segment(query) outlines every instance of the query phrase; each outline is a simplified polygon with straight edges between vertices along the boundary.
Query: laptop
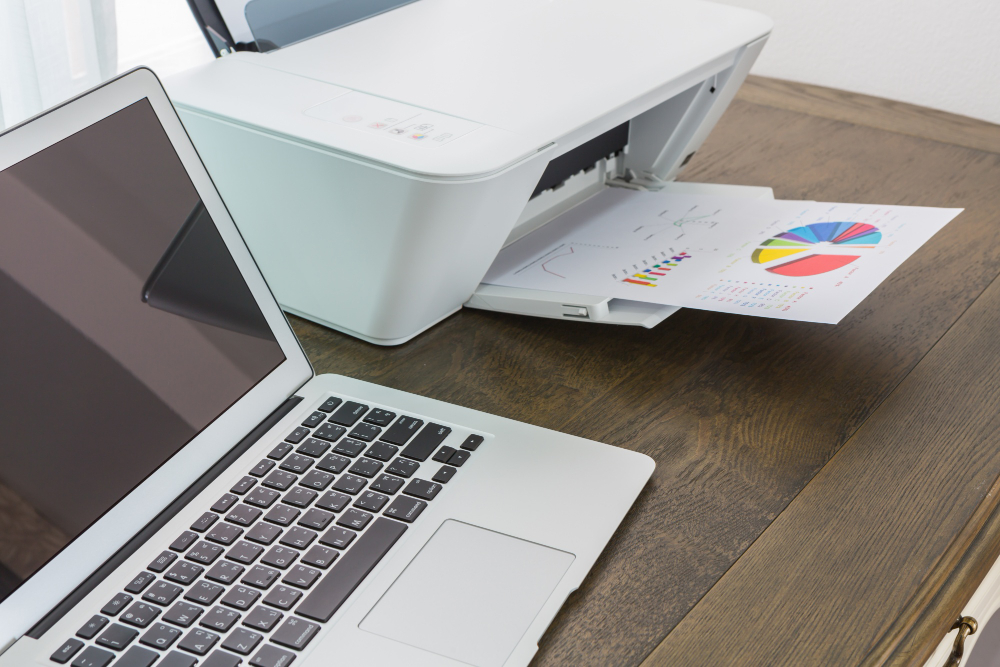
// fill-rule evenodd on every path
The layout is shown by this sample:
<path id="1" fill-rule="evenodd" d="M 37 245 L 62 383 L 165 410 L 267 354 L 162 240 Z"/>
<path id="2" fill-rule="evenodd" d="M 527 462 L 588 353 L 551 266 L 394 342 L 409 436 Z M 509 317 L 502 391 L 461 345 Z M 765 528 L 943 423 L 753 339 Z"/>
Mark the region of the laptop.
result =
<path id="1" fill-rule="evenodd" d="M 288 665 L 528 665 L 540 637 L 570 593 L 579 586 L 654 470 L 647 456 L 343 376 L 315 375 L 154 73 L 138 68 L 0 135 L 0 368 L 0 667 L 71 665 L 75 667 L 284 667 Z M 331 247 L 330 262 L 345 249 Z"/>

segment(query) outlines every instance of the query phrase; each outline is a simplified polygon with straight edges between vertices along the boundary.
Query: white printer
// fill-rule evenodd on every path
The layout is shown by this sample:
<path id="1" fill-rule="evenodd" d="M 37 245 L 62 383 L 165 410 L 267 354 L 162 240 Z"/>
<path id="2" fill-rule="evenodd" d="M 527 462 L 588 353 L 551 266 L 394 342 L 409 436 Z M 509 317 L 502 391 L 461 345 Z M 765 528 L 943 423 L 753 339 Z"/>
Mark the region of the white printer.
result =
<path id="1" fill-rule="evenodd" d="M 420 0 L 359 22 L 266 52 L 235 52 L 164 81 L 181 118 L 280 304 L 289 312 L 377 344 L 401 344 L 466 305 L 543 316 L 652 326 L 677 309 L 660 305 L 479 285 L 500 249 L 607 187 L 668 188 L 724 112 L 763 46 L 773 24 L 767 17 L 744 9 L 693 0 Z"/>

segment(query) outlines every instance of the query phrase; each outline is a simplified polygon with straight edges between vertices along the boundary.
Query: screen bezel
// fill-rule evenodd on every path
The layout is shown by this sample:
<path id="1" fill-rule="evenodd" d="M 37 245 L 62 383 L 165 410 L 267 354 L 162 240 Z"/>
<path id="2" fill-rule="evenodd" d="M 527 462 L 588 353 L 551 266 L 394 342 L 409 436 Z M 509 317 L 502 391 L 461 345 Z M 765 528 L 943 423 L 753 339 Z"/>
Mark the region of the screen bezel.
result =
<path id="1" fill-rule="evenodd" d="M 285 360 L 71 542 L 0 604 L 0 648 L 19 638 L 84 581 L 269 414 L 313 376 L 312 367 L 250 253 L 157 77 L 150 69 L 137 68 L 0 134 L 0 172 L 7 168 L 141 100 L 147 99 L 232 255 L 285 356 Z M 58 393 L 59 377 L 52 377 L 53 397 Z"/>

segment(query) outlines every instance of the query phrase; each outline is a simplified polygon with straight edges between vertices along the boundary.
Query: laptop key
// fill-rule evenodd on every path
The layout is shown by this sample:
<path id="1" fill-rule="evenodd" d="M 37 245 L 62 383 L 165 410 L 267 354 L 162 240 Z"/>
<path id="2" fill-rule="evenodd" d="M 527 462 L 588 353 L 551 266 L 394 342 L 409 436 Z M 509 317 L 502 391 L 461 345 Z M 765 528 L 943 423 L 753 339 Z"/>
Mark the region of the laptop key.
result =
<path id="1" fill-rule="evenodd" d="M 299 618 L 289 617 L 275 632 L 270 639 L 277 644 L 298 650 L 304 649 L 320 629 L 319 625 Z"/>
<path id="2" fill-rule="evenodd" d="M 276 464 L 273 461 L 265 459 L 260 461 L 250 472 L 249 474 L 256 477 L 262 477 L 268 473 Z"/>
<path id="3" fill-rule="evenodd" d="M 120 620 L 131 625 L 141 628 L 147 627 L 162 611 L 158 608 L 141 602 L 137 602 L 132 605 L 120 616 Z"/>
<path id="4" fill-rule="evenodd" d="M 258 486 L 245 496 L 244 501 L 250 504 L 264 508 L 269 508 L 281 495 L 275 490 Z"/>
<path id="5" fill-rule="evenodd" d="M 123 593 L 118 593 L 101 609 L 101 613 L 111 616 L 115 616 L 133 600 L 133 596 Z M 177 557 L 173 554 L 169 554 L 172 556 Z"/>
<path id="6" fill-rule="evenodd" d="M 365 479 L 349 474 L 345 474 L 334 484 L 333 488 L 337 490 L 345 492 L 352 495 L 355 495 L 361 491 L 367 483 Z"/>
<path id="7" fill-rule="evenodd" d="M 314 428 L 323 422 L 326 418 L 326 414 L 322 412 L 318 411 L 313 413 L 302 422 L 302 426 L 310 429 Z"/>
<path id="8" fill-rule="evenodd" d="M 244 535 L 246 539 L 255 542 L 266 545 L 270 545 L 281 533 L 282 529 L 276 526 L 260 522 Z"/>
<path id="9" fill-rule="evenodd" d="M 286 547 L 276 545 L 269 550 L 261 559 L 261 563 L 282 569 L 287 568 L 298 557 L 299 552 Z"/>
<path id="10" fill-rule="evenodd" d="M 234 507 L 226 516 L 226 520 L 241 526 L 250 526 L 262 514 L 262 510 L 242 503 Z"/>
<path id="11" fill-rule="evenodd" d="M 293 486 L 297 480 L 297 476 L 283 470 L 275 470 L 268 475 L 262 482 L 265 486 L 281 491 L 285 491 Z"/>
<path id="12" fill-rule="evenodd" d="M 334 527 L 329 530 L 319 539 L 320 543 L 325 544 L 340 549 L 346 549 L 356 537 L 358 534 L 353 531 L 338 527 Z"/>
<path id="13" fill-rule="evenodd" d="M 95 615 L 77 631 L 76 635 L 81 638 L 86 639 L 93 639 L 110 621 L 106 618 L 98 615 Z"/>
<path id="14" fill-rule="evenodd" d="M 105 667 L 111 663 L 115 656 L 112 652 L 95 647 L 87 647 L 73 662 L 71 667 Z"/>
<path id="15" fill-rule="evenodd" d="M 356 507 L 378 513 L 389 499 L 387 496 L 377 493 L 371 492 L 367 492 L 362 494 L 354 504 L 354 507 Z"/>
<path id="16" fill-rule="evenodd" d="M 383 474 L 376 479 L 369 487 L 370 490 L 382 492 L 391 495 L 395 494 L 404 484 L 403 480 L 389 475 Z"/>
<path id="17" fill-rule="evenodd" d="M 260 596 L 259 592 L 245 586 L 235 586 L 222 598 L 220 602 L 225 605 L 241 610 L 247 610 L 253 605 Z"/>
<path id="18" fill-rule="evenodd" d="M 374 568 L 403 534 L 408 527 L 404 524 L 380 516 L 350 550 L 346 552 L 298 606 L 296 613 L 307 618 L 322 622 L 328 621 L 363 580 Z"/>
<path id="19" fill-rule="evenodd" d="M 224 587 L 203 580 L 194 584 L 185 594 L 184 599 L 191 602 L 201 604 L 206 606 L 211 604 L 225 591 Z"/>
<path id="20" fill-rule="evenodd" d="M 169 570 L 164 576 L 164 578 L 181 584 L 186 585 L 195 580 L 205 570 L 202 566 L 186 561 L 180 561 Z"/>
<path id="21" fill-rule="evenodd" d="M 155 661 L 159 658 L 159 654 L 142 647 L 135 646 L 127 650 L 115 664 L 115 667 L 151 667 Z"/>
<path id="22" fill-rule="evenodd" d="M 304 476 L 300 483 L 303 486 L 320 491 L 325 490 L 334 479 L 334 475 L 329 473 L 318 470 L 313 470 Z"/>
<path id="23" fill-rule="evenodd" d="M 215 606 L 207 613 L 201 621 L 200 625 L 223 633 L 227 632 L 241 617 L 241 614 L 236 611 L 219 606 Z"/>
<path id="24" fill-rule="evenodd" d="M 251 564 L 263 551 L 263 547 L 244 541 L 239 541 L 226 555 L 227 559 L 236 561 L 242 563 Z"/>
<path id="25" fill-rule="evenodd" d="M 293 445 L 287 442 L 282 442 L 274 447 L 268 454 L 267 457 L 275 460 L 280 460 L 292 450 Z"/>
<path id="26" fill-rule="evenodd" d="M 292 607 L 299 599 L 303 595 L 302 591 L 287 586 L 279 585 L 270 591 L 264 598 L 262 602 L 267 605 L 286 611 Z"/>
<path id="27" fill-rule="evenodd" d="M 256 479 L 251 476 L 244 476 L 241 480 L 236 483 L 230 490 L 233 494 L 242 495 L 252 488 L 256 483 Z"/>
<path id="28" fill-rule="evenodd" d="M 375 459 L 380 461 L 387 462 L 393 458 L 399 450 L 397 446 L 384 442 L 376 442 L 369 447 L 365 454 L 365 456 L 371 459 Z"/>
<path id="29" fill-rule="evenodd" d="M 283 617 L 282 613 L 276 610 L 261 606 L 254 608 L 244 620 L 243 625 L 267 632 L 274 628 Z"/>
<path id="30" fill-rule="evenodd" d="M 334 424 L 326 423 L 321 426 L 314 431 L 313 436 L 318 439 L 333 442 L 337 441 L 347 430 L 345 427 Z"/>
<path id="31" fill-rule="evenodd" d="M 329 454 L 316 464 L 317 469 L 333 473 L 340 473 L 351 463 L 350 459 L 337 454 Z"/>
<path id="32" fill-rule="evenodd" d="M 221 647 L 242 655 L 247 655 L 255 649 L 258 644 L 262 641 L 264 635 L 244 628 L 237 628 L 223 643 Z"/>
<path id="33" fill-rule="evenodd" d="M 447 462 L 449 466 L 460 467 L 467 461 L 470 456 L 470 452 L 463 450 L 459 450 L 454 453 Z"/>
<path id="34" fill-rule="evenodd" d="M 85 644 L 77 639 L 70 638 L 54 653 L 50 656 L 50 660 L 59 664 L 64 664 L 70 660 Z"/>
<path id="35" fill-rule="evenodd" d="M 368 410 L 368 406 L 352 401 L 347 401 L 342 405 L 329 417 L 328 421 L 332 423 L 347 427 L 353 426 Z"/>
<path id="36" fill-rule="evenodd" d="M 190 530 L 201 533 L 211 527 L 219 518 L 217 514 L 213 512 L 206 512 L 190 526 Z"/>
<path id="37" fill-rule="evenodd" d="M 398 458 L 386 468 L 386 472 L 406 478 L 410 477 L 416 472 L 419 467 L 419 463 L 402 458 Z"/>
<path id="38" fill-rule="evenodd" d="M 398 496 L 392 503 L 383 514 L 408 523 L 411 523 L 416 520 L 427 505 L 425 502 L 405 496 Z"/>
<path id="39" fill-rule="evenodd" d="M 231 524 L 225 523 L 219 523 L 206 534 L 206 539 L 225 545 L 229 545 L 235 542 L 243 532 L 243 529 Z"/>
<path id="40" fill-rule="evenodd" d="M 307 589 L 312 585 L 321 574 L 319 570 L 301 565 L 298 565 L 291 568 L 282 580 L 282 582 L 299 588 Z"/>
<path id="41" fill-rule="evenodd" d="M 285 667 L 290 664 L 295 658 L 295 654 L 270 644 L 264 644 L 250 661 L 251 667 Z"/>
<path id="42" fill-rule="evenodd" d="M 187 553 L 186 558 L 190 560 L 205 564 L 210 565 L 223 553 L 224 549 L 223 547 L 209 543 L 205 541 L 200 541 Z"/>
<path id="43" fill-rule="evenodd" d="M 264 517 L 265 520 L 283 526 L 291 525 L 300 513 L 300 510 L 289 505 L 279 504 L 270 510 Z"/>
<path id="44" fill-rule="evenodd" d="M 351 497 L 342 493 L 335 491 L 329 491 L 316 502 L 316 506 L 334 512 L 338 512 L 345 508 L 351 501 Z"/>
<path id="45" fill-rule="evenodd" d="M 193 629 L 184 637 L 178 645 L 178 648 L 199 655 L 206 655 L 218 641 L 220 637 L 214 633 L 199 629 Z"/>
<path id="46" fill-rule="evenodd" d="M 318 410 L 328 413 L 332 412 L 342 403 L 342 399 L 334 397 L 330 397 L 320 406 L 319 406 Z"/>
<path id="47" fill-rule="evenodd" d="M 338 557 L 339 553 L 331 549 L 319 545 L 315 545 L 302 557 L 301 562 L 321 568 L 325 569 Z"/>
<path id="48" fill-rule="evenodd" d="M 178 602 L 164 614 L 162 621 L 185 628 L 190 626 L 200 615 L 205 610 L 200 607 L 184 602 Z"/>
<path id="49" fill-rule="evenodd" d="M 163 623 L 154 623 L 140 639 L 140 643 L 149 646 L 160 649 L 167 649 L 179 638 L 182 633 L 179 629 L 170 626 Z"/>
<path id="50" fill-rule="evenodd" d="M 447 463 L 449 458 L 457 451 L 453 448 L 448 446 L 443 446 L 434 454 L 433 459 L 434 461 L 442 463 Z"/>
<path id="51" fill-rule="evenodd" d="M 282 502 L 296 507 L 303 508 L 308 506 L 315 499 L 318 494 L 315 490 L 299 487 L 295 487 L 282 498 Z"/>
<path id="52" fill-rule="evenodd" d="M 142 597 L 142 599 L 148 602 L 164 606 L 171 604 L 183 590 L 180 586 L 164 581 L 159 581 L 152 585 Z"/>
<path id="53" fill-rule="evenodd" d="M 431 482 L 417 478 L 411 480 L 403 491 L 403 493 L 417 497 L 426 500 L 433 500 L 440 491 L 442 487 L 440 484 Z"/>
<path id="54" fill-rule="evenodd" d="M 228 585 L 236 581 L 245 570 L 244 566 L 224 560 L 217 563 L 205 574 L 205 578 L 216 582 Z"/>
<path id="55" fill-rule="evenodd" d="M 234 494 L 228 493 L 230 494 L 224 494 L 211 508 L 212 511 L 220 514 L 225 514 L 232 505 L 238 502 L 239 498 Z"/>
<path id="56" fill-rule="evenodd" d="M 348 456 L 353 458 L 362 452 L 367 446 L 365 442 L 360 441 L 349 438 L 345 438 L 334 446 L 334 451 Z"/>
<path id="57" fill-rule="evenodd" d="M 183 553 L 186 549 L 198 539 L 197 533 L 190 531 L 186 531 L 173 541 L 169 547 L 171 550 Z"/>
<path id="58" fill-rule="evenodd" d="M 370 411 L 364 418 L 364 422 L 382 427 L 388 426 L 396 416 L 396 414 L 386 410 L 375 408 Z"/>
<path id="59" fill-rule="evenodd" d="M 138 575 L 126 586 L 124 590 L 129 593 L 137 594 L 141 592 L 155 579 L 155 575 L 149 572 L 143 572 Z"/>
<path id="60" fill-rule="evenodd" d="M 296 526 L 287 530 L 279 540 L 280 544 L 299 549 L 307 548 L 317 536 L 315 532 Z"/>
<path id="61" fill-rule="evenodd" d="M 448 465 L 444 465 L 439 470 L 432 478 L 432 481 L 444 484 L 451 480 L 454 475 L 457 471 L 457 469 Z"/>
<path id="62" fill-rule="evenodd" d="M 347 510 L 344 514 L 338 518 L 337 525 L 354 529 L 359 531 L 364 529 L 373 517 L 373 515 L 353 508 Z"/>
<path id="63" fill-rule="evenodd" d="M 280 464 L 279 468 L 294 473 L 300 474 L 305 472 L 311 467 L 314 462 L 312 458 L 295 453 L 289 456 Z"/>
<path id="64" fill-rule="evenodd" d="M 375 460 L 362 457 L 356 461 L 349 471 L 354 474 L 363 476 L 369 478 L 373 477 L 383 468 L 383 463 Z"/>
<path id="65" fill-rule="evenodd" d="M 470 451 L 476 451 L 485 439 L 482 435 L 473 434 L 467 437 L 465 441 L 461 444 L 461 448 Z"/>
<path id="66" fill-rule="evenodd" d="M 406 447 L 401 451 L 401 456 L 420 461 L 425 461 L 432 453 L 445 439 L 451 432 L 451 428 L 433 423 L 428 423 Z"/>
<path id="67" fill-rule="evenodd" d="M 334 514 L 314 508 L 307 511 L 305 515 L 299 520 L 299 524 L 316 530 L 323 530 L 334 519 Z"/>
<path id="68" fill-rule="evenodd" d="M 404 445 L 420 428 L 424 423 L 423 421 L 412 417 L 402 416 L 382 434 L 381 440 L 400 446 Z"/>
<path id="69" fill-rule="evenodd" d="M 308 438 L 296 449 L 296 453 L 316 458 L 323 456 L 330 447 L 330 443 L 314 438 Z"/>
<path id="70" fill-rule="evenodd" d="M 240 582 L 260 589 L 267 589 L 280 576 L 280 572 L 276 569 L 260 565 L 256 565 L 250 571 Z"/>
<path id="71" fill-rule="evenodd" d="M 163 658 L 163 659 L 156 667 L 194 667 L 197 663 L 197 659 L 191 656 L 183 654 L 177 651 L 172 651 Z"/>
<path id="72" fill-rule="evenodd" d="M 368 442 L 375 440 L 383 429 L 373 425 L 365 423 L 360 423 L 355 426 L 353 430 L 349 433 L 349 437 Z"/>
<path id="73" fill-rule="evenodd" d="M 294 444 L 299 444 L 309 433 L 309 429 L 303 426 L 299 426 L 284 439 L 289 443 Z"/>

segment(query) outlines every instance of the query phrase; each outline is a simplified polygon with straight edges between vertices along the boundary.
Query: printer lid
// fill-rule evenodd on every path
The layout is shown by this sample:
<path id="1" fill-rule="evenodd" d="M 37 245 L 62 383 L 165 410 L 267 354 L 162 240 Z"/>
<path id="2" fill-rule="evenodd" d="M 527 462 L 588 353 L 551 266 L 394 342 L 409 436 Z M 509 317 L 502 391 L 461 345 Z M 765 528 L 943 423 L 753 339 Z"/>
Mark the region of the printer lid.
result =
<path id="1" fill-rule="evenodd" d="M 556 143 L 567 144 L 567 137 L 610 129 L 731 65 L 742 47 L 770 32 L 772 20 L 753 11 L 697 0 L 422 0 L 267 53 L 245 52 L 228 56 L 164 82 L 179 107 L 347 153 L 399 169 L 436 178 L 474 178 L 497 172 Z M 419 131 L 393 138 L 368 132 L 368 106 L 376 103 L 387 108 L 396 103 L 431 117 L 439 135 L 419 140 Z M 351 118 L 364 118 L 357 128 L 348 127 Z M 451 138 L 436 143 L 442 132 Z"/>

